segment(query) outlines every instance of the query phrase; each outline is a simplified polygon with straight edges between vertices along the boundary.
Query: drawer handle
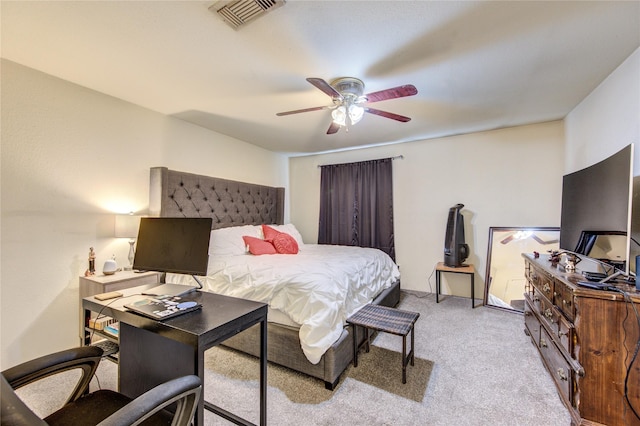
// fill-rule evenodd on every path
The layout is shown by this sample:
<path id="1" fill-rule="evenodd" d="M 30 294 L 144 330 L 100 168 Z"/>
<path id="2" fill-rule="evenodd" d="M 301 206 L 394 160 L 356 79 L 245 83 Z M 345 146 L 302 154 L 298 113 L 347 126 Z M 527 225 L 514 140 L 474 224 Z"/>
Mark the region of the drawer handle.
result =
<path id="1" fill-rule="evenodd" d="M 566 306 L 570 307 L 571 305 L 571 301 L 569 300 L 564 300 L 564 298 L 562 302 L 564 306 Z"/>
<path id="2" fill-rule="evenodd" d="M 555 319 L 553 314 L 550 308 L 546 309 L 544 314 L 546 318 L 548 318 L 551 323 L 554 324 L 556 323 L 556 319 Z"/>
<path id="3" fill-rule="evenodd" d="M 569 380 L 568 379 L 566 374 L 563 368 L 558 368 L 557 370 L 557 374 L 560 379 L 560 380 L 565 381 Z"/>
<path id="4" fill-rule="evenodd" d="M 551 288 L 549 284 L 550 283 L 545 283 L 543 286 L 543 291 L 546 293 L 550 292 L 550 288 Z"/>
<path id="5" fill-rule="evenodd" d="M 525 311 L 524 314 L 526 316 L 530 316 L 532 315 L 530 311 Z"/>
<path id="6" fill-rule="evenodd" d="M 540 300 L 539 296 L 534 296 L 534 300 L 535 302 L 539 302 Z"/>
<path id="7" fill-rule="evenodd" d="M 540 346 L 544 348 L 548 347 L 546 340 L 543 338 L 541 338 L 540 341 Z"/>
<path id="8" fill-rule="evenodd" d="M 566 332 L 561 332 L 563 331 L 559 332 L 559 337 L 567 336 L 570 333 Z"/>

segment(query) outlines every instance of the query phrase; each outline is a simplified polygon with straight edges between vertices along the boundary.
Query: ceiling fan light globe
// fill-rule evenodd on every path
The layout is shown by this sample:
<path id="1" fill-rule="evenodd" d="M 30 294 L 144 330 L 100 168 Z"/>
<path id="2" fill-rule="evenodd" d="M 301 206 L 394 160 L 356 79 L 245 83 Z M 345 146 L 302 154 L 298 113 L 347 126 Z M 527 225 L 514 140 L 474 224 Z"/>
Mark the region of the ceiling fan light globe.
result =
<path id="1" fill-rule="evenodd" d="M 337 125 L 344 126 L 346 123 L 346 119 L 347 115 L 346 113 L 346 109 L 344 106 L 340 106 L 335 109 L 331 113 L 334 123 L 339 124 Z"/>
<path id="2" fill-rule="evenodd" d="M 349 117 L 352 124 L 355 124 L 359 122 L 362 118 L 364 114 L 364 108 L 358 105 L 353 105 L 353 104 L 349 106 Z"/>

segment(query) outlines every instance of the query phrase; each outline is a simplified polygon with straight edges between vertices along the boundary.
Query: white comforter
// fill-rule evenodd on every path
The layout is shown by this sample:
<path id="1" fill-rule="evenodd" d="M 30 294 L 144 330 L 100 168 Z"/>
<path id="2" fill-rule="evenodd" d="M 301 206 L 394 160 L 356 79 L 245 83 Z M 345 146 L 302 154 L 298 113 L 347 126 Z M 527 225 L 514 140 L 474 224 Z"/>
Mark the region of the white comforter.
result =
<path id="1" fill-rule="evenodd" d="M 299 336 L 303 352 L 311 363 L 316 364 L 327 349 L 339 338 L 348 317 L 370 301 L 383 289 L 390 287 L 400 276 L 399 269 L 389 256 L 377 249 L 343 246 L 305 244 L 297 255 L 280 254 L 255 256 L 250 254 L 223 256 L 210 256 L 207 276 L 203 283 L 208 290 L 216 293 L 268 303 L 271 308 L 277 309 L 289 316 L 291 320 L 300 325 Z"/>

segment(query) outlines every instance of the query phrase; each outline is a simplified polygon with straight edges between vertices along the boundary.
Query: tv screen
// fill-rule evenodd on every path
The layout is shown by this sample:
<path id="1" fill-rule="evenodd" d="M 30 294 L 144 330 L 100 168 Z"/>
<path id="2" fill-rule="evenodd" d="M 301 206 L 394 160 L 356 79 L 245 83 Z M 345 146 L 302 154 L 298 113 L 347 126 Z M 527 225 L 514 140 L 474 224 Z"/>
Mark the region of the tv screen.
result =
<path id="1" fill-rule="evenodd" d="M 208 252 L 212 222 L 212 218 L 141 218 L 133 267 L 136 270 L 166 272 L 205 276 L 207 272 L 208 260 Z"/>
<path id="2" fill-rule="evenodd" d="M 560 241 L 560 249 L 604 261 L 629 275 L 629 259 L 631 220 L 633 145 L 629 145 L 611 156 L 597 163 L 563 177 Z"/>
<path id="3" fill-rule="evenodd" d="M 630 271 L 637 275 L 636 261 L 635 260 L 637 256 L 640 256 L 640 176 L 635 176 L 633 179 L 633 194 L 632 209 L 631 232 L 630 250 L 629 263 L 629 267 Z"/>

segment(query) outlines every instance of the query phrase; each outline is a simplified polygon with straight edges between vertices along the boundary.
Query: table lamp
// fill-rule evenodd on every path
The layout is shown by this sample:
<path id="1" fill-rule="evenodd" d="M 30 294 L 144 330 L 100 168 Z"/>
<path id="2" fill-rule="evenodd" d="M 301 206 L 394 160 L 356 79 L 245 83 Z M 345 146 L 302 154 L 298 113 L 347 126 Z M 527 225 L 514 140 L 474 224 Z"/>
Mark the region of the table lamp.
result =
<path id="1" fill-rule="evenodd" d="M 127 215 L 124 214 L 115 216 L 115 238 L 129 238 L 130 249 L 128 256 L 129 265 L 124 268 L 124 270 L 132 270 L 135 253 L 134 248 L 135 240 L 137 237 L 140 221 L 140 217 L 131 213 Z"/>

